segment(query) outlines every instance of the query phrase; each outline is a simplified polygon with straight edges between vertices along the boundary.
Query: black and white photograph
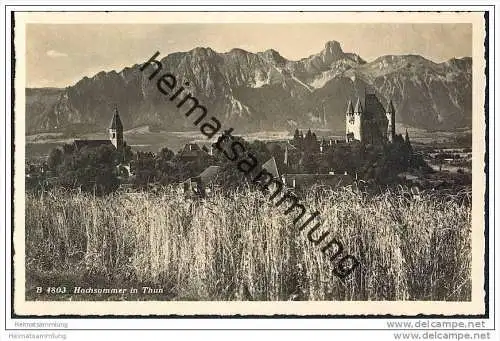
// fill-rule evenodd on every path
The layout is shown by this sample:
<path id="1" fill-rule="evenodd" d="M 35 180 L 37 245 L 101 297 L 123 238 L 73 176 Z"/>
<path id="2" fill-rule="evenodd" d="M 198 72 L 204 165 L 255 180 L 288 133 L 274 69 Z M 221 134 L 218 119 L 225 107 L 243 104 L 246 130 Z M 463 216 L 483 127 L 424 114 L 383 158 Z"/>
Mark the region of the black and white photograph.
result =
<path id="1" fill-rule="evenodd" d="M 15 130 L 14 313 L 21 315 L 204 315 L 355 315 L 482 314 L 485 310 L 485 104 L 484 13 L 464 12 L 376 13 L 287 13 L 262 13 L 262 17 L 233 13 L 65 13 L 23 13 L 13 15 L 15 38 Z M 127 310 L 117 306 L 126 301 Z"/>

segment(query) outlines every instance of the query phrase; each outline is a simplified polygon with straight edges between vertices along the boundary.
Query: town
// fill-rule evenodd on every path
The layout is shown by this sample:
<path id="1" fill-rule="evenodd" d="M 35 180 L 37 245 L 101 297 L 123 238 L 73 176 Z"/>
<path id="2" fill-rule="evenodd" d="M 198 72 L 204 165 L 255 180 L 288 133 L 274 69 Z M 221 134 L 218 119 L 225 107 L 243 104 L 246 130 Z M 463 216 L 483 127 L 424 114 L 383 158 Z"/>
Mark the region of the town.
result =
<path id="1" fill-rule="evenodd" d="M 358 98 L 354 107 L 348 98 L 345 116 L 345 138 L 320 137 L 312 130 L 303 131 L 296 129 L 290 139 L 248 142 L 237 136 L 231 136 L 239 146 L 231 145 L 236 158 L 239 149 L 245 148 L 256 156 L 262 167 L 291 190 L 299 192 L 314 185 L 332 188 L 363 184 L 384 185 L 406 184 L 418 188 L 427 188 L 468 185 L 467 174 L 460 168 L 453 174 L 448 173 L 445 180 L 435 174 L 442 170 L 443 162 L 450 164 L 464 161 L 470 154 L 469 150 L 448 153 L 425 149 L 426 153 L 415 151 L 407 131 L 404 136 L 395 132 L 395 106 L 390 100 L 385 107 L 374 93 L 365 93 L 364 101 Z M 219 150 L 211 143 L 189 143 L 176 153 L 166 147 L 155 153 L 151 152 L 133 151 L 124 139 L 124 126 L 116 106 L 108 130 L 109 139 L 95 140 L 75 139 L 73 143 L 54 148 L 46 158 L 36 162 L 28 160 L 26 164 L 26 177 L 27 189 L 45 190 L 56 186 L 80 191 L 105 194 L 115 191 L 157 190 L 163 185 L 175 185 L 182 192 L 203 197 L 217 188 L 236 188 L 246 181 L 224 156 L 225 150 Z M 438 169 L 433 160 L 441 160 Z"/>

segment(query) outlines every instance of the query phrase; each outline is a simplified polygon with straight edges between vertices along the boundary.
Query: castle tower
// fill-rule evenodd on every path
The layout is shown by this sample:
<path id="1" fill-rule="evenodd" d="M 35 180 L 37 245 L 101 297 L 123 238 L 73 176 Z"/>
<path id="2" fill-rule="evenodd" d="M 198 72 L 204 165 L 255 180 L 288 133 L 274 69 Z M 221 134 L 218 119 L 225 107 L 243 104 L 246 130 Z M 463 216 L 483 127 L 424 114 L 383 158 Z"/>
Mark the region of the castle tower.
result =
<path id="1" fill-rule="evenodd" d="M 355 108 L 354 109 L 354 113 L 359 115 L 362 114 L 363 110 L 361 102 L 359 98 L 358 97 Z"/>
<path id="2" fill-rule="evenodd" d="M 346 113 L 346 115 L 352 115 L 354 114 L 354 110 L 351 100 L 350 101 L 349 99 L 347 108 Z"/>
<path id="3" fill-rule="evenodd" d="M 387 140 L 392 143 L 394 141 L 395 133 L 395 111 L 392 100 L 390 100 L 387 107 L 386 113 L 386 117 L 388 121 L 387 130 Z"/>
<path id="4" fill-rule="evenodd" d="M 109 137 L 112 143 L 115 147 L 117 149 L 121 149 L 123 146 L 123 127 L 117 108 L 115 107 L 114 113 L 109 129 Z"/>
<path id="5" fill-rule="evenodd" d="M 354 136 L 352 132 L 352 125 L 353 125 L 355 121 L 354 116 L 354 109 L 351 100 L 349 100 L 348 103 L 346 111 L 346 142 L 350 142 L 354 137 Z"/>

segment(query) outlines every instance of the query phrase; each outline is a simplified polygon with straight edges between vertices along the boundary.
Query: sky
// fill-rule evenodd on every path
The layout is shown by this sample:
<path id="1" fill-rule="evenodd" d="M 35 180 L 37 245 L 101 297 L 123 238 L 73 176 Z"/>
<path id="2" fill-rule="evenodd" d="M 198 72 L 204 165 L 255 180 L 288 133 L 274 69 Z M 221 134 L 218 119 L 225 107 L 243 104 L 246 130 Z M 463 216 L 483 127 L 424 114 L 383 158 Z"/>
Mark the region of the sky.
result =
<path id="1" fill-rule="evenodd" d="M 472 24 L 352 24 L 306 23 L 284 24 L 235 24 L 231 23 L 215 24 L 187 24 L 28 24 L 26 31 L 26 79 L 27 87 L 64 87 L 72 85 L 85 76 L 91 77 L 101 71 L 121 70 L 125 67 L 146 61 L 158 50 L 161 58 L 172 52 L 187 51 L 199 46 L 210 47 L 218 52 L 226 52 L 234 48 L 241 48 L 251 52 L 265 51 L 272 48 L 288 59 L 297 60 L 320 52 L 327 41 L 338 40 L 344 52 L 354 52 L 369 62 L 384 55 L 419 54 L 435 62 L 442 62 L 454 57 L 472 56 Z"/>

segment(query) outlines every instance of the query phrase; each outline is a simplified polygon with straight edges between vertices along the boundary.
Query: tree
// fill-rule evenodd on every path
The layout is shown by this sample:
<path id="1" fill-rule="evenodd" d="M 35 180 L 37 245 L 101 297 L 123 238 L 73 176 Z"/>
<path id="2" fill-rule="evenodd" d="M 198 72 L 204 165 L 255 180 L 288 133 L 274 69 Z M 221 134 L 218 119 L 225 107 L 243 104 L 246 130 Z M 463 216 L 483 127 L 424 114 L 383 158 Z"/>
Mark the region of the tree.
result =
<path id="1" fill-rule="evenodd" d="M 64 155 L 69 155 L 73 154 L 76 150 L 74 144 L 65 144 L 62 146 Z"/>
<path id="2" fill-rule="evenodd" d="M 216 180 L 214 182 L 227 191 L 231 191 L 242 186 L 249 186 L 252 173 L 246 174 L 238 168 L 238 163 L 243 160 L 249 158 L 248 155 L 251 155 L 257 159 L 257 163 L 261 164 L 266 161 L 265 156 L 270 155 L 264 143 L 260 142 L 250 144 L 241 137 L 239 136 L 234 136 L 228 138 L 222 146 L 222 150 L 229 151 L 233 142 L 238 142 L 243 146 L 245 153 L 241 152 L 239 154 L 237 160 L 231 160 L 220 150 L 216 148 L 214 154 L 215 163 L 220 167 L 218 173 Z"/>
<path id="3" fill-rule="evenodd" d="M 169 161 L 174 157 L 175 153 L 171 150 L 166 147 L 165 147 L 161 149 L 159 156 L 162 161 Z"/>
<path id="4" fill-rule="evenodd" d="M 227 160 L 222 164 L 221 164 L 218 172 L 217 177 L 214 182 L 226 191 L 234 190 L 244 184 L 248 184 L 248 180 L 245 175 L 245 174 L 240 171 L 237 167 L 237 163 Z"/>
<path id="5" fill-rule="evenodd" d="M 302 162 L 303 172 L 306 173 L 316 173 L 318 172 L 319 162 L 319 158 L 317 154 L 312 152 L 304 152 L 302 158 Z"/>
<path id="6" fill-rule="evenodd" d="M 319 148 L 319 143 L 317 139 L 316 134 L 311 132 L 310 128 L 305 136 L 303 146 L 303 150 L 307 153 L 315 152 L 320 149 Z"/>
<path id="7" fill-rule="evenodd" d="M 303 138 L 303 134 L 297 128 L 294 133 L 294 135 L 292 143 L 294 146 L 300 149 L 302 148 Z"/>
<path id="8" fill-rule="evenodd" d="M 50 152 L 48 158 L 48 162 L 47 160 L 48 167 L 51 171 L 55 171 L 58 166 L 63 162 L 63 151 L 59 148 L 53 148 Z"/>
<path id="9" fill-rule="evenodd" d="M 117 152 L 113 146 L 101 146 L 98 148 L 84 148 L 80 150 L 75 150 L 73 154 L 65 156 L 64 160 L 57 170 L 60 184 L 66 188 L 78 188 L 85 192 L 95 193 L 97 195 L 103 195 L 108 194 L 116 190 L 119 185 L 116 169 Z"/>
<path id="10" fill-rule="evenodd" d="M 166 147 L 164 149 L 163 147 L 155 160 L 155 167 L 158 173 L 157 177 L 161 184 L 167 184 L 175 182 L 179 182 L 178 175 L 177 164 L 175 161 L 174 163 L 175 153 Z"/>
<path id="11" fill-rule="evenodd" d="M 260 163 L 264 163 L 265 162 L 274 155 L 277 157 L 280 153 L 281 155 L 281 149 L 280 151 L 279 146 L 275 146 L 272 148 L 274 152 L 275 153 L 271 152 L 271 148 L 268 148 L 268 146 L 265 142 L 258 140 L 256 140 L 252 142 L 252 143 L 248 145 L 248 147 L 247 151 L 251 153 L 258 159 Z"/>
<path id="12" fill-rule="evenodd" d="M 413 147 L 412 147 L 408 133 L 407 129 L 406 131 L 405 138 L 405 144 L 409 154 L 413 154 Z"/>
<path id="13" fill-rule="evenodd" d="M 139 187 L 146 188 L 150 184 L 159 181 L 161 178 L 161 173 L 159 169 L 160 164 L 159 160 L 154 153 L 150 152 L 137 152 L 136 157 L 132 163 L 131 168 L 134 170 L 132 171 L 135 175 L 134 184 Z"/>

